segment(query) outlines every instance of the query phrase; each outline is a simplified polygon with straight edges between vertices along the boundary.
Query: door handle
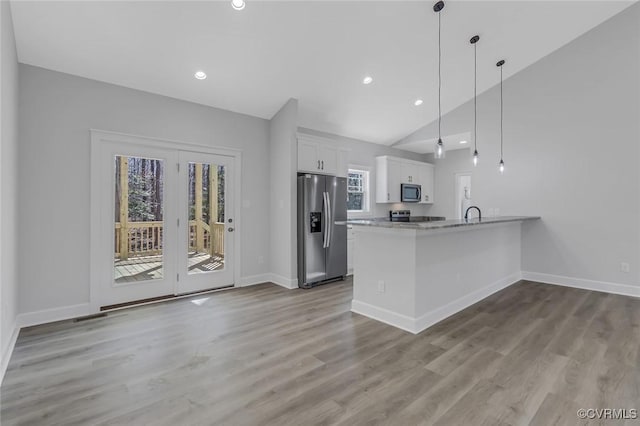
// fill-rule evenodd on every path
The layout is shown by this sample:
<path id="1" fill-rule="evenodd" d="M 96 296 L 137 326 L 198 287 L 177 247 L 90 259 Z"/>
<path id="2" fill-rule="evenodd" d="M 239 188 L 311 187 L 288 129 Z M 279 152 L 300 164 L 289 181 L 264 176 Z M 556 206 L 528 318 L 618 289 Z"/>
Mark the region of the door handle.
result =
<path id="1" fill-rule="evenodd" d="M 323 248 L 327 248 L 328 246 L 328 237 L 329 239 L 328 232 L 329 223 L 328 202 L 328 194 L 327 192 L 323 192 L 323 221 L 324 225 L 323 240 Z"/>
<path id="2" fill-rule="evenodd" d="M 328 215 L 327 230 L 328 239 L 327 240 L 327 247 L 329 247 L 331 243 L 332 231 L 331 227 L 333 222 L 332 212 L 330 198 L 328 191 L 327 194 L 327 211 Z"/>
<path id="3" fill-rule="evenodd" d="M 319 171 L 320 167 L 320 160 L 318 160 L 317 170 L 318 169 Z"/>
<path id="4" fill-rule="evenodd" d="M 228 232 L 234 232 L 234 228 L 233 227 L 229 227 L 228 230 Z"/>
<path id="5" fill-rule="evenodd" d="M 322 165 L 321 168 L 323 171 L 324 169 L 324 162 L 322 159 L 321 164 Z"/>

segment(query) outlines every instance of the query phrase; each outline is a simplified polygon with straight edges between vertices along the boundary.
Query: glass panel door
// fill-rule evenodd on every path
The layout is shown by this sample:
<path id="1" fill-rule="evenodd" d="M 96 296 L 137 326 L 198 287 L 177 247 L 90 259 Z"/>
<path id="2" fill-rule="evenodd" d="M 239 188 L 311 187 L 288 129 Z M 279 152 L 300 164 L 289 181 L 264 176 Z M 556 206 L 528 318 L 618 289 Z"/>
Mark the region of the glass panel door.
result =
<path id="1" fill-rule="evenodd" d="M 99 276 L 99 306 L 107 306 L 175 294 L 177 232 L 175 224 L 177 220 L 177 177 L 176 168 L 168 166 L 177 164 L 177 152 L 122 143 L 112 142 L 101 146 L 101 173 L 105 190 L 101 192 L 101 251 L 102 272 Z"/>
<path id="2" fill-rule="evenodd" d="M 180 261 L 178 288 L 179 293 L 183 293 L 233 285 L 233 271 L 231 267 L 234 228 L 232 206 L 231 176 L 229 172 L 231 165 L 231 157 L 188 152 L 181 152 L 180 157 L 181 183 L 181 187 L 185 189 L 181 195 L 183 210 L 181 215 L 185 224 L 182 229 L 186 236 L 183 240 L 182 248 L 179 255 Z"/>
<path id="3" fill-rule="evenodd" d="M 110 136 L 92 144 L 92 226 L 91 301 L 101 308 L 122 304 L 234 285 L 235 276 L 234 166 L 236 157 L 184 151 L 128 141 L 135 137 Z"/>

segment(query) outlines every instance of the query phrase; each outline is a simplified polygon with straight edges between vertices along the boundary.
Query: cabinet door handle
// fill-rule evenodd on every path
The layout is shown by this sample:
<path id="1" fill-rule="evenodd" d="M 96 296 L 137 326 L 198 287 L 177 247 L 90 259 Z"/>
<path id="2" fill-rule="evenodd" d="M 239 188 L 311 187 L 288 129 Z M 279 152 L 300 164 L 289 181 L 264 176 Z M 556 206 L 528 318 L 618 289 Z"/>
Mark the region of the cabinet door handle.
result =
<path id="1" fill-rule="evenodd" d="M 318 160 L 317 170 L 318 169 L 319 171 L 320 167 L 320 160 Z"/>
<path id="2" fill-rule="evenodd" d="M 324 170 L 324 162 L 322 159 L 321 164 L 322 164 L 321 169 Z"/>
<path id="3" fill-rule="evenodd" d="M 390 195 L 388 192 L 387 197 L 387 201 L 391 200 L 390 199 Z"/>

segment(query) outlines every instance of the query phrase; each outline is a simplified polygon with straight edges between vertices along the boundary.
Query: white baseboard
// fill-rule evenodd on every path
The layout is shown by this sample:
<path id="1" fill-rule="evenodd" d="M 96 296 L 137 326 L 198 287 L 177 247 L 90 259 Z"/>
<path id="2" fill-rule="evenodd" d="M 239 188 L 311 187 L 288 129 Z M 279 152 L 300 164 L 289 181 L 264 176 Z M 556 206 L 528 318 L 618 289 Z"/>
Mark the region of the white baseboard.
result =
<path id="1" fill-rule="evenodd" d="M 640 297 L 640 286 L 635 286 L 609 282 L 597 281 L 579 278 L 540 273 L 526 271 L 522 271 L 522 279 L 530 281 L 563 286 L 608 293 L 634 297 Z"/>
<path id="2" fill-rule="evenodd" d="M 55 308 L 32 312 L 19 314 L 17 317 L 16 322 L 18 327 L 26 327 L 74 318 L 89 315 L 96 313 L 95 308 L 89 303 L 85 303 L 83 304 L 74 305 L 63 307 Z"/>
<path id="3" fill-rule="evenodd" d="M 493 283 L 451 302 L 446 305 L 433 310 L 422 315 L 415 320 L 415 332 L 416 334 L 478 302 L 495 293 L 520 281 L 522 278 L 521 272 L 516 272 Z"/>
<path id="4" fill-rule="evenodd" d="M 7 348 L 3 348 L 1 361 L 0 366 L 0 385 L 1 385 L 9 363 L 12 354 L 19 334 L 20 328 L 14 325 L 11 337 L 6 347 Z"/>
<path id="5" fill-rule="evenodd" d="M 239 283 L 236 287 L 243 287 L 270 282 L 271 280 L 271 274 L 265 273 L 266 274 L 261 274 L 244 277 L 241 278 Z"/>
<path id="6" fill-rule="evenodd" d="M 290 289 L 294 289 L 298 288 L 298 282 L 297 278 L 295 279 L 286 278 L 286 277 L 276 274 L 271 273 L 273 274 L 269 274 L 270 276 L 270 281 L 285 288 Z"/>
<path id="7" fill-rule="evenodd" d="M 357 300 L 352 301 L 351 311 L 415 334 L 417 334 L 431 326 L 493 294 L 521 280 L 521 272 L 516 272 L 472 293 L 453 301 L 446 305 L 426 313 L 416 318 L 404 315 L 368 304 Z"/>
<path id="8" fill-rule="evenodd" d="M 353 312 L 393 326 L 409 332 L 415 334 L 415 319 L 386 309 L 380 308 L 364 302 L 358 301 L 354 299 L 351 304 L 351 311 Z"/>

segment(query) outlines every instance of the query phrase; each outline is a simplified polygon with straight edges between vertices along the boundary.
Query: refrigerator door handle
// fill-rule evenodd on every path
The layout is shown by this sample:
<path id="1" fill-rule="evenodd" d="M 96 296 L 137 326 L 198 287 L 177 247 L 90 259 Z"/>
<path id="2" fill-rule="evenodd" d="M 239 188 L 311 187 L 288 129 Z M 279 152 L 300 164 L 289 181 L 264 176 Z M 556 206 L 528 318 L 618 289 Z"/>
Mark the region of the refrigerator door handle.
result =
<path id="1" fill-rule="evenodd" d="M 329 225 L 328 216 L 329 216 L 328 211 L 328 194 L 327 192 L 323 192 L 323 203 L 322 212 L 323 218 L 322 218 L 324 226 L 323 237 L 323 248 L 327 248 L 328 246 L 328 229 Z"/>
<path id="2" fill-rule="evenodd" d="M 332 211 L 331 207 L 330 196 L 328 192 L 327 193 L 327 201 L 328 205 L 327 209 L 328 215 L 327 228 L 328 232 L 327 233 L 328 237 L 326 247 L 329 247 L 331 243 L 331 238 L 333 222 Z"/>

